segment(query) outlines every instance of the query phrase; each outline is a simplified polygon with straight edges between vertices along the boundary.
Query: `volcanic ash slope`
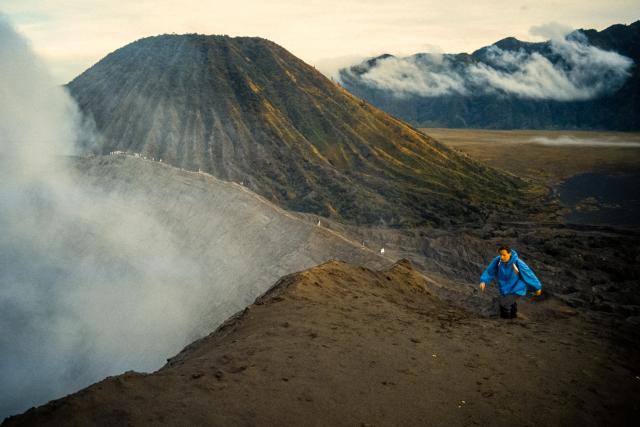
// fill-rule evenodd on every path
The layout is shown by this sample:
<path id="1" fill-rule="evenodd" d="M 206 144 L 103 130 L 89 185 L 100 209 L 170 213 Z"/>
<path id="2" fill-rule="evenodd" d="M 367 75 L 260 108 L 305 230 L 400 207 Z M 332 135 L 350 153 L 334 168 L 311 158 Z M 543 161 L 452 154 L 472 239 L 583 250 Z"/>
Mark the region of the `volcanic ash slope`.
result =
<path id="1" fill-rule="evenodd" d="M 609 349 L 604 340 L 580 323 L 579 316 L 550 299 L 540 304 L 524 304 L 521 309 L 530 320 L 503 321 L 480 319 L 444 303 L 432 293 L 431 284 L 404 259 L 388 270 L 374 271 L 334 260 L 305 271 L 284 277 L 255 303 L 233 317 L 208 336 L 190 345 L 152 375 L 132 372 L 108 378 L 84 390 L 7 420 L 3 426 L 37 425 L 207 425 L 224 426 L 257 425 L 513 425 L 525 422 L 535 425 L 623 425 L 638 413 L 632 398 L 638 391 L 638 382 L 625 366 L 623 354 Z"/>
<path id="2" fill-rule="evenodd" d="M 75 163 L 79 179 L 88 188 L 97 189 L 100 193 L 117 195 L 119 200 L 129 201 L 128 209 L 135 208 L 142 214 L 151 217 L 172 236 L 172 243 L 180 250 L 183 257 L 192 260 L 194 266 L 204 273 L 202 279 L 210 281 L 212 290 L 210 301 L 216 303 L 214 323 L 218 324 L 233 313 L 249 304 L 273 283 L 284 275 L 310 267 L 334 257 L 375 268 L 392 264 L 376 253 L 325 228 L 278 207 L 239 184 L 221 181 L 207 174 L 191 172 L 160 163 L 124 155 L 113 155 L 88 158 L 76 158 Z"/>
<path id="3" fill-rule="evenodd" d="M 68 88 L 85 115 L 93 119 L 101 136 L 95 150 L 103 154 L 116 150 L 135 152 L 190 170 L 202 170 L 224 180 L 243 182 L 254 191 L 290 210 L 309 212 L 338 220 L 363 224 L 389 224 L 411 226 L 417 224 L 447 225 L 481 220 L 497 208 L 507 208 L 520 200 L 521 181 L 467 158 L 393 117 L 355 97 L 277 44 L 258 37 L 235 37 L 188 34 L 148 37 L 129 44 L 111 53 L 69 83 Z"/>

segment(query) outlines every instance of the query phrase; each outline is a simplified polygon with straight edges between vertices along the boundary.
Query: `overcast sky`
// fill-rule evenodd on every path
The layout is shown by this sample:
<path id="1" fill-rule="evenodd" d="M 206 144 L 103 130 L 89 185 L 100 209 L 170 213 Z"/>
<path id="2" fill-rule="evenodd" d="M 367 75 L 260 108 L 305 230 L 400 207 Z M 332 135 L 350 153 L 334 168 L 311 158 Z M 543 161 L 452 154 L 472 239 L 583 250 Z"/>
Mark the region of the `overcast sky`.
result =
<path id="1" fill-rule="evenodd" d="M 180 33 L 227 34 L 233 36 L 260 36 L 274 41 L 302 59 L 324 71 L 367 57 L 384 53 L 404 55 L 428 51 L 453 53 L 470 52 L 508 36 L 514 36 L 522 40 L 540 41 L 541 37 L 530 34 L 531 27 L 554 22 L 574 28 L 592 28 L 601 30 L 615 23 L 629 24 L 640 19 L 640 0 L 571 0 L 567 1 L 467 0 L 434 1 L 428 0 L 223 0 L 142 0 L 138 1 L 96 0 L 0 0 L 0 13 L 6 14 L 16 27 L 31 40 L 33 47 L 49 64 L 56 80 L 64 84 L 113 50 L 139 38 L 164 33 Z"/>

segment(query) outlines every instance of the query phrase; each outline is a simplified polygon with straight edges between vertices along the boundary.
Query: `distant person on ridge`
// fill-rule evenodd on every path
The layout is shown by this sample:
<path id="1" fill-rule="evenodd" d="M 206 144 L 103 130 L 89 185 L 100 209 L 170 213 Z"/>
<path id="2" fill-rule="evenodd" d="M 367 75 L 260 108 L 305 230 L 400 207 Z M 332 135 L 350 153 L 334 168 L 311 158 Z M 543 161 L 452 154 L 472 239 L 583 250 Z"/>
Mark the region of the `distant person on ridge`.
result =
<path id="1" fill-rule="evenodd" d="M 517 308 L 516 299 L 520 296 L 525 296 L 528 285 L 535 289 L 535 295 L 538 296 L 542 294 L 541 283 L 525 262 L 519 259 L 516 251 L 508 247 L 503 246 L 498 249 L 499 255 L 494 258 L 481 276 L 480 290 L 484 291 L 487 283 L 491 282 L 496 276 L 499 284 L 500 300 L 500 318 L 516 318 L 517 314 Z"/>

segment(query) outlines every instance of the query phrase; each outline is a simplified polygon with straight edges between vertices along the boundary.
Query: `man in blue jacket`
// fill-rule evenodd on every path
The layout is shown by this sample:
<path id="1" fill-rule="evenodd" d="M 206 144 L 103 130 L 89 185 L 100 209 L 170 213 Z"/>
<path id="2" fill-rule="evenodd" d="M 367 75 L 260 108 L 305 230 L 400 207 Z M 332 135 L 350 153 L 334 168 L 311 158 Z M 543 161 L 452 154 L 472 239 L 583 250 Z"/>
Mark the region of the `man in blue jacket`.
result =
<path id="1" fill-rule="evenodd" d="M 525 295 L 527 290 L 527 284 L 535 289 L 535 296 L 541 295 L 541 283 L 530 268 L 523 261 L 519 259 L 516 251 L 502 245 L 498 250 L 499 255 L 494 258 L 481 276 L 480 290 L 484 292 L 486 284 L 497 277 L 500 295 L 500 318 L 516 318 L 517 314 L 517 309 L 516 298 Z"/>

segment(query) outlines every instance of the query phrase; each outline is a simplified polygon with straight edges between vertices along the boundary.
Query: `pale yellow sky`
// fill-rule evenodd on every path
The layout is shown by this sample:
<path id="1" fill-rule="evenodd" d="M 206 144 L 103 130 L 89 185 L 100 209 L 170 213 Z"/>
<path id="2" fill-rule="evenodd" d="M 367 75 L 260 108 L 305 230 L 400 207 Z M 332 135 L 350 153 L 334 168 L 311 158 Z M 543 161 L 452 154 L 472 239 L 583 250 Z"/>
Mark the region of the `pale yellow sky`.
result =
<path id="1" fill-rule="evenodd" d="M 435 1 L 427 0 L 404 0 L 386 1 L 364 0 L 225 0 L 150 0 L 128 1 L 106 0 L 0 0 L 0 10 L 32 43 L 34 48 L 48 63 L 56 80 L 62 83 L 67 82 L 110 52 L 141 37 L 166 33 L 180 33 L 227 34 L 233 36 L 260 36 L 277 42 L 295 55 L 325 72 L 362 58 L 385 53 L 404 55 L 427 51 L 454 53 L 472 51 L 508 36 L 514 36 L 523 40 L 542 40 L 529 34 L 530 27 L 555 22 L 574 28 L 593 28 L 601 30 L 615 23 L 629 24 L 640 19 L 640 0 L 572 0 L 568 1 L 466 0 Z"/>

